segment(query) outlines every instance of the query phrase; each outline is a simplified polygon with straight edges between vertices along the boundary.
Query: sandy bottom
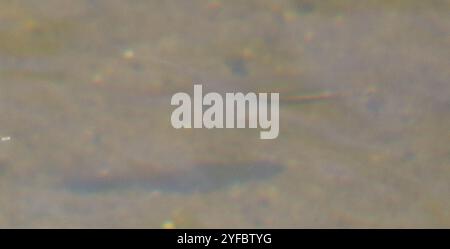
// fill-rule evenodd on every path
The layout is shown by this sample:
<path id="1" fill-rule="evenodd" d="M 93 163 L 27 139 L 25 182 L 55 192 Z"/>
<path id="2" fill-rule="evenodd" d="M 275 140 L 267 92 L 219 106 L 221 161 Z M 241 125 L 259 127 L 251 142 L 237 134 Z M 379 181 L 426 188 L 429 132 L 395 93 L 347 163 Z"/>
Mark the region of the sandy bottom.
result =
<path id="1" fill-rule="evenodd" d="M 354 1 L 330 1 L 326 4 L 313 1 L 249 1 L 239 4 L 226 1 L 180 1 L 176 3 L 157 1 L 74 1 L 45 0 L 36 2 L 0 3 L 0 136 L 12 138 L 0 142 L 0 227 L 273 227 L 277 228 L 306 227 L 450 227 L 450 124 L 449 1 L 368 1 L 364 6 Z M 236 91 L 279 92 L 284 100 L 280 107 L 280 136 L 275 140 L 259 140 L 259 130 L 242 129 L 214 130 L 174 130 L 170 124 L 170 95 L 180 91 L 191 91 L 193 83 L 201 83 L 211 89 Z"/>

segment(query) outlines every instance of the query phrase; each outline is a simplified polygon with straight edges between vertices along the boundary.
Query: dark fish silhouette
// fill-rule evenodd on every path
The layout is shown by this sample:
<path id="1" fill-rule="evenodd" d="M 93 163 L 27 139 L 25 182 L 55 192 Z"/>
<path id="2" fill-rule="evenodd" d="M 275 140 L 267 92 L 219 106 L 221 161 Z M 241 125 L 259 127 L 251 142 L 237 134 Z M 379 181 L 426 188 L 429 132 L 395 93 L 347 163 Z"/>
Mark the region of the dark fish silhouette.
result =
<path id="1" fill-rule="evenodd" d="M 64 186 L 73 191 L 88 193 L 133 187 L 143 188 L 156 191 L 178 193 L 208 192 L 254 180 L 261 180 L 268 179 L 280 173 L 282 169 L 282 165 L 266 161 L 258 161 L 256 162 L 225 164 L 214 164 L 206 163 L 194 165 L 183 170 L 156 170 L 150 166 L 144 167 L 140 169 L 129 170 L 128 172 L 106 172 L 95 174 L 73 174 L 64 180 Z"/>

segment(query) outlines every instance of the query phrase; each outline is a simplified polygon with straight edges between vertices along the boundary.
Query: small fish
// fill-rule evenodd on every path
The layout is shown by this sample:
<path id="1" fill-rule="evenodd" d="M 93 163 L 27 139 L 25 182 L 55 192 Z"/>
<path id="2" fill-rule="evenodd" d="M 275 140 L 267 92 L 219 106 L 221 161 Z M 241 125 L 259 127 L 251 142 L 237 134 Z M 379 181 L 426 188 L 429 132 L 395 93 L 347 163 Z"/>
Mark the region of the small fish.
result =
<path id="1" fill-rule="evenodd" d="M 282 171 L 282 165 L 266 161 L 259 161 L 254 162 L 227 164 L 204 163 L 194 165 L 183 170 L 156 170 L 150 165 L 144 167 L 123 172 L 101 172 L 97 174 L 87 174 L 89 175 L 78 174 L 72 175 L 64 180 L 64 186 L 73 191 L 89 193 L 94 192 L 112 190 L 133 187 L 143 188 L 155 191 L 174 193 L 208 192 L 251 181 L 268 179 L 276 175 Z"/>

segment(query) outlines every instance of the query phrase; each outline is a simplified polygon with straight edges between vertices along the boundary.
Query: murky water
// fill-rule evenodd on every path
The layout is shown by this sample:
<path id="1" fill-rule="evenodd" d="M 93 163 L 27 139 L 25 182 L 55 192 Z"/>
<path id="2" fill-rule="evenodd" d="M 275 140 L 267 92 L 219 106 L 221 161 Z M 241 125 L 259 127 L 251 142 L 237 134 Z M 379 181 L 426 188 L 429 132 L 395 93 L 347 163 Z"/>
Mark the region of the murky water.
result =
<path id="1" fill-rule="evenodd" d="M 59 0 L 25 1 L 1 0 L 0 8 L 0 136 L 12 139 L 0 142 L 0 227 L 337 227 L 448 227 L 450 223 L 450 75 L 449 65 L 450 1 L 444 1 L 338 1 L 201 1 L 63 1 Z M 202 83 L 209 89 L 220 91 L 281 92 L 280 135 L 276 140 L 259 140 L 259 129 L 175 130 L 170 125 L 170 95 L 180 91 L 192 91 L 193 83 Z"/>

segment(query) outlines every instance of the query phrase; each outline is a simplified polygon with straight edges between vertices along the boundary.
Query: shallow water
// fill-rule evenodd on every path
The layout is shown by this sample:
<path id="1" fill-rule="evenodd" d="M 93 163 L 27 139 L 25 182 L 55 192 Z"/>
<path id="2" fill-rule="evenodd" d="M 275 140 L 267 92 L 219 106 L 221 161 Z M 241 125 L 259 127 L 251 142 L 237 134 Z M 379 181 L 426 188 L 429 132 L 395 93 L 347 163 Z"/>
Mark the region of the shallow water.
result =
<path id="1" fill-rule="evenodd" d="M 168 222 L 176 227 L 448 227 L 450 223 L 450 130 L 449 15 L 450 3 L 446 1 L 351 1 L 247 1 L 241 4 L 224 1 L 68 1 L 44 0 L 40 1 L 0 1 L 0 136 L 11 136 L 11 141 L 0 142 L 0 227 L 160 227 Z M 202 130 L 174 130 L 170 124 L 170 95 L 180 91 L 192 92 L 193 83 L 203 83 L 207 89 L 217 91 L 279 91 L 281 95 L 279 139 L 267 141 L 259 140 L 259 131 L 246 129 Z"/>

